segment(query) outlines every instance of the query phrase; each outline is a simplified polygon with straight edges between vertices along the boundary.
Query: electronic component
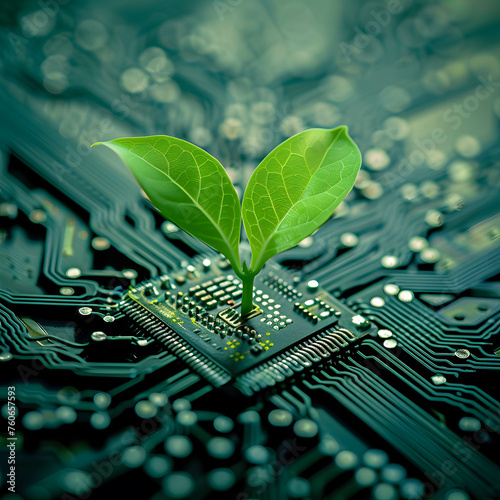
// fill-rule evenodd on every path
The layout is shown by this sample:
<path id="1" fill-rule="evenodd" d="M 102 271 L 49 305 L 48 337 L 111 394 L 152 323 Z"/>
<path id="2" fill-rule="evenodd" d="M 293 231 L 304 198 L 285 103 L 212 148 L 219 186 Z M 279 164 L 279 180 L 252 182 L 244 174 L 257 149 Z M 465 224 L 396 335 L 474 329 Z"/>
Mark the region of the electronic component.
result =
<path id="1" fill-rule="evenodd" d="M 239 375 L 273 357 L 276 375 L 281 379 L 316 362 L 331 358 L 374 329 L 369 322 L 318 287 L 313 289 L 290 276 L 276 264 L 268 264 L 272 271 L 264 272 L 262 278 L 256 280 L 254 300 L 256 307 L 243 323 L 237 309 L 239 304 L 234 301 L 242 296 L 240 280 L 229 274 L 221 274 L 220 270 L 207 273 L 198 268 L 197 273 L 174 288 L 170 288 L 171 278 L 167 276 L 141 284 L 128 291 L 119 310 L 140 324 L 146 333 L 150 332 L 170 349 L 175 350 L 181 343 L 189 352 L 186 362 L 200 373 L 209 375 L 209 380 L 213 381 L 216 372 L 218 382 L 227 381 L 224 371 L 232 376 Z M 164 323 L 163 329 L 152 316 Z M 141 312 L 141 307 L 150 313 Z"/>

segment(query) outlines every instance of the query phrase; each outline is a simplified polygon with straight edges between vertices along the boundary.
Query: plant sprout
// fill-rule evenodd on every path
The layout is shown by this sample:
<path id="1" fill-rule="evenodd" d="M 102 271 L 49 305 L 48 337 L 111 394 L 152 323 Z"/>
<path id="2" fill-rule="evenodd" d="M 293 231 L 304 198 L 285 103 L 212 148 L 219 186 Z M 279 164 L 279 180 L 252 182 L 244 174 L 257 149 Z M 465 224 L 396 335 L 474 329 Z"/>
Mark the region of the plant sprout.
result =
<path id="1" fill-rule="evenodd" d="M 186 141 L 168 136 L 155 136 L 117 139 L 98 143 L 109 147 L 123 160 L 153 204 L 163 216 L 191 235 L 201 240 L 225 256 L 243 284 L 241 315 L 245 316 L 253 310 L 253 283 L 256 276 L 271 257 L 296 245 L 326 222 L 352 188 L 361 164 L 361 155 L 359 149 L 349 136 L 347 127 L 341 126 L 334 129 L 309 129 L 286 140 L 265 157 L 252 174 L 245 191 L 241 205 L 234 186 L 219 161 L 200 148 Z M 240 261 L 239 248 L 242 219 L 252 252 L 251 262 Z"/>

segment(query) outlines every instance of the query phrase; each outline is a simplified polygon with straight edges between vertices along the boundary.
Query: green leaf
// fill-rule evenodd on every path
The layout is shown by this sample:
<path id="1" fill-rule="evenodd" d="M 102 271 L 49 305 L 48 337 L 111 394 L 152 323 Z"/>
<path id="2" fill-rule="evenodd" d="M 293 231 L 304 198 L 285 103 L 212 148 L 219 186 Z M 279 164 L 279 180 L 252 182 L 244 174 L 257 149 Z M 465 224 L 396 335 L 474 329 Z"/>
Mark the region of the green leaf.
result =
<path id="1" fill-rule="evenodd" d="M 255 273 L 259 272 L 267 260 L 273 256 L 294 246 L 325 223 L 352 188 L 361 164 L 361 153 L 348 134 L 347 127 L 343 126 L 332 130 L 320 129 L 309 129 L 290 138 L 278 146 L 259 164 L 250 179 L 243 197 L 242 210 L 243 221 L 252 251 L 251 271 Z"/>
<path id="2" fill-rule="evenodd" d="M 193 236 L 203 241 L 225 256 L 230 262 L 235 272 L 239 272 L 241 268 L 239 257 L 239 243 L 241 227 L 241 211 L 239 199 L 232 183 L 223 167 L 216 159 L 200 148 L 183 140 L 167 136 L 149 136 L 151 137 L 122 138 L 95 144 L 102 144 L 114 150 L 130 170 L 155 207 L 160 211 L 162 215 Z"/>

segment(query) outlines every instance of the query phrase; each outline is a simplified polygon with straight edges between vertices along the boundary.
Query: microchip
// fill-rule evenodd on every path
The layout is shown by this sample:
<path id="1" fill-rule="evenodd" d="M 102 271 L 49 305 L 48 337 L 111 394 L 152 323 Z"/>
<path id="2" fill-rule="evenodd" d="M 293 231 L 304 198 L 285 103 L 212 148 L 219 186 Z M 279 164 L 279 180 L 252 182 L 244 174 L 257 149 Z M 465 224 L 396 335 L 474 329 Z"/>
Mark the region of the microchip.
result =
<path id="1" fill-rule="evenodd" d="M 371 331 L 371 324 L 320 288 L 296 281 L 284 270 L 275 264 L 268 264 L 267 269 L 255 281 L 254 310 L 242 320 L 239 313 L 241 290 L 242 286 L 239 279 L 218 269 L 205 273 L 201 272 L 184 281 L 176 280 L 177 285 L 167 276 L 141 284 L 128 292 L 126 300 L 128 307 L 125 312 L 137 312 L 139 307 L 149 312 L 150 324 L 158 333 L 158 320 L 162 323 L 168 339 L 176 337 L 192 355 L 187 358 L 193 368 L 203 374 L 209 366 L 226 382 L 280 356 L 281 361 L 303 367 L 333 357 L 351 344 Z M 148 324 L 145 320 L 142 326 L 147 329 Z"/>

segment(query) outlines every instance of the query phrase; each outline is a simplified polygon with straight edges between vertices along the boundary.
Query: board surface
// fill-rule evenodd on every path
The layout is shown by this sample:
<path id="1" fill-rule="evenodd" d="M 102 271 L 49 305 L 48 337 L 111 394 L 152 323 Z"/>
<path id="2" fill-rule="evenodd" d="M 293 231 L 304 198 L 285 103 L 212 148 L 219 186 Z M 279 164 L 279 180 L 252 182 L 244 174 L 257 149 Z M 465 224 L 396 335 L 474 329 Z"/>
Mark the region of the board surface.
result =
<path id="1" fill-rule="evenodd" d="M 169 6 L 136 8 L 123 3 L 55 2 L 58 9 L 27 1 L 1 7 L 0 182 L 0 347 L 2 438 L 0 485 L 7 498 L 29 500 L 142 498 L 153 500 L 173 499 L 492 500 L 500 497 L 500 252 L 499 85 L 500 77 L 499 8 L 491 2 L 392 2 L 393 12 L 384 2 L 169 2 Z M 224 257 L 162 218 L 141 192 L 128 171 L 109 150 L 88 147 L 94 142 L 122 136 L 168 134 L 189 140 L 210 152 L 224 164 L 240 195 L 257 163 L 282 140 L 308 127 L 332 128 L 345 123 L 363 153 L 363 166 L 352 192 L 325 225 L 298 245 L 270 260 L 256 279 L 253 316 L 243 323 L 238 312 L 242 286 Z"/>

